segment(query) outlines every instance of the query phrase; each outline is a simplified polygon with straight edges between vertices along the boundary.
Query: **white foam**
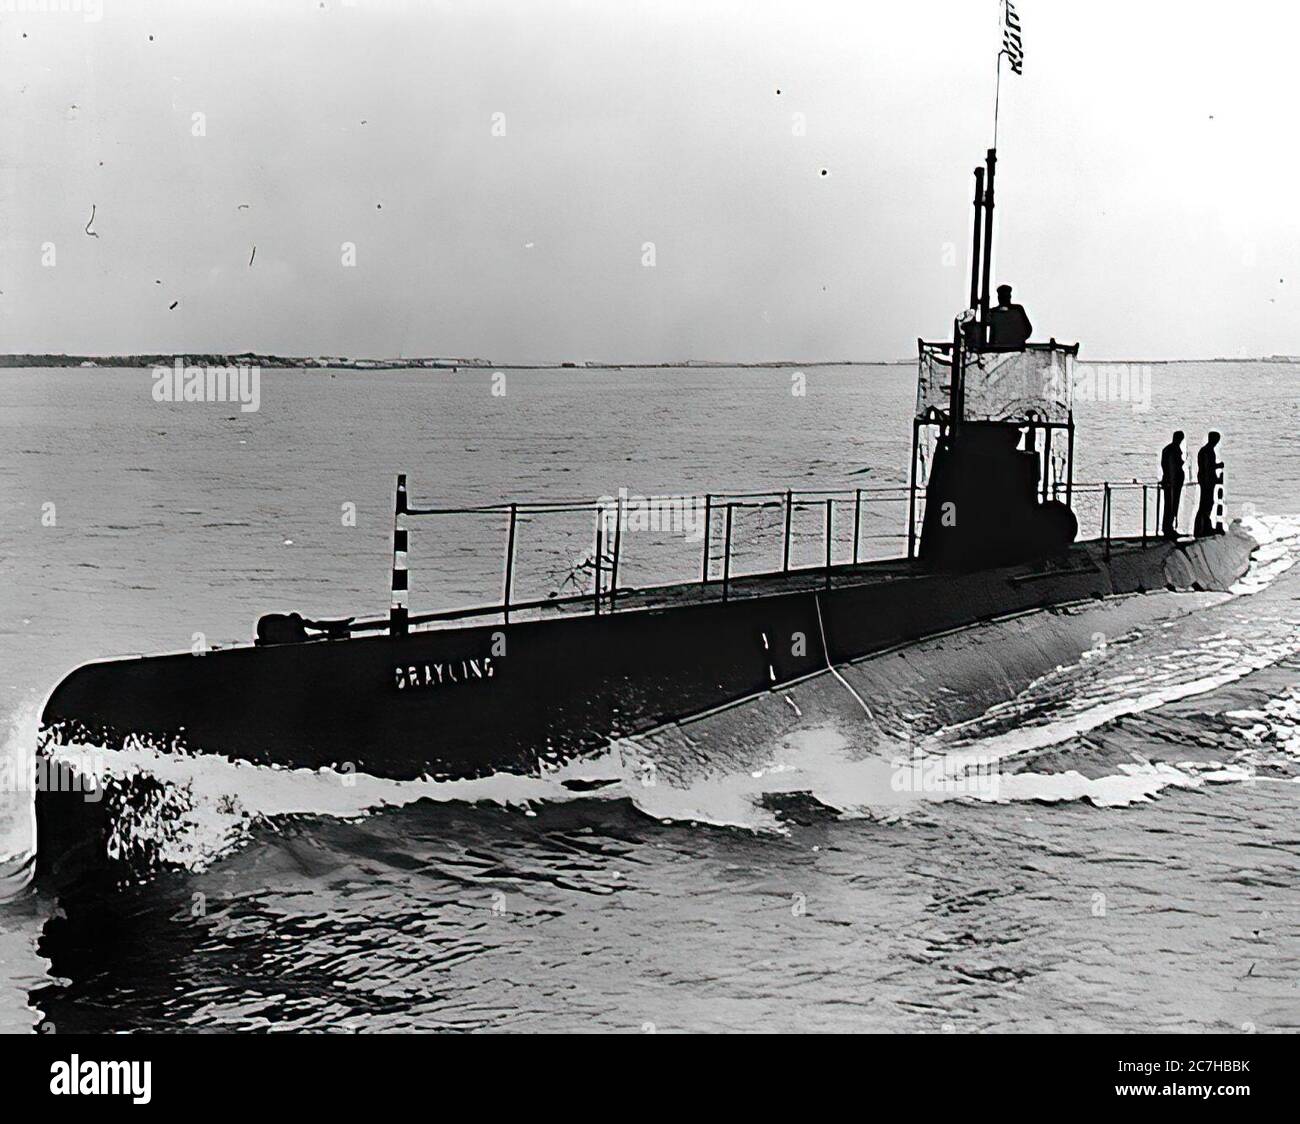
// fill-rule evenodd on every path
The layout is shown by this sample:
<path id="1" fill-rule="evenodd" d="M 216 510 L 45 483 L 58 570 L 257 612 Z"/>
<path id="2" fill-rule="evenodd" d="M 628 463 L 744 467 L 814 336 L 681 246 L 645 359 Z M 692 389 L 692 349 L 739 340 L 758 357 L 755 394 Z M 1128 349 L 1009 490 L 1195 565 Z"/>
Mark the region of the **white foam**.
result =
<path id="1" fill-rule="evenodd" d="M 1097 728 L 1118 718 L 1152 710 L 1169 703 L 1218 689 L 1274 662 L 1274 658 L 1264 656 L 1244 661 L 1234 669 L 1149 691 L 1140 695 L 1092 705 L 1083 710 L 1041 725 L 1029 726 L 979 738 L 976 750 L 972 750 L 972 756 L 1004 758 L 1056 745 Z"/>
<path id="2" fill-rule="evenodd" d="M 1300 555 L 1300 515 L 1262 515 L 1256 514 L 1241 518 L 1241 525 L 1259 544 L 1246 573 L 1230 589 L 1232 593 L 1240 595 L 1252 594 L 1268 587 L 1279 575 L 1292 567 Z"/>
<path id="3" fill-rule="evenodd" d="M 1222 716 L 1236 721 L 1251 722 L 1250 726 L 1238 727 L 1236 734 L 1253 747 L 1260 747 L 1279 754 L 1294 763 L 1300 761 L 1300 684 L 1287 685 L 1277 696 L 1266 701 L 1262 708 L 1225 711 Z"/>
<path id="4" fill-rule="evenodd" d="M 1027 772 L 1013 773 L 984 769 L 972 779 L 968 772 L 975 763 L 971 756 L 923 752 L 915 756 L 852 758 L 848 739 L 832 725 L 800 731 L 777 749 L 771 769 L 715 777 L 684 790 L 662 788 L 627 792 L 637 806 L 651 816 L 765 830 L 785 831 L 775 814 L 757 803 L 781 795 L 806 794 L 844 819 L 895 820 L 929 804 L 971 800 L 986 803 L 1057 803 L 1085 800 L 1102 807 L 1120 807 L 1147 801 L 1169 787 L 1196 788 L 1211 778 L 1194 767 L 1180 768 L 1167 764 L 1124 764 L 1115 775 L 1090 779 L 1073 770 L 1057 774 Z M 1216 780 L 1247 780 L 1251 774 L 1243 769 L 1226 769 L 1214 774 Z M 911 782 L 919 775 L 926 777 L 923 786 Z"/>
<path id="5" fill-rule="evenodd" d="M 271 818 L 298 814 L 353 819 L 383 807 L 397 807 L 425 799 L 441 802 L 484 803 L 525 808 L 535 802 L 574 798 L 565 782 L 601 782 L 621 776 L 616 752 L 578 760 L 535 777 L 502 772 L 471 780 L 394 780 L 360 773 L 261 766 L 214 755 L 159 751 L 138 747 L 110 752 L 94 745 L 59 746 L 52 756 L 94 776 L 127 780 L 135 776 L 149 776 L 165 784 L 176 796 L 160 817 L 140 816 L 122 827 L 132 838 L 117 840 L 118 845 L 151 840 L 160 859 L 199 869 L 241 843 L 250 827 Z"/>
<path id="6" fill-rule="evenodd" d="M 30 882 L 36 833 L 32 791 L 33 761 L 39 726 L 39 704 L 31 700 L 9 717 L 0 748 L 0 900 L 5 900 L 21 892 Z"/>

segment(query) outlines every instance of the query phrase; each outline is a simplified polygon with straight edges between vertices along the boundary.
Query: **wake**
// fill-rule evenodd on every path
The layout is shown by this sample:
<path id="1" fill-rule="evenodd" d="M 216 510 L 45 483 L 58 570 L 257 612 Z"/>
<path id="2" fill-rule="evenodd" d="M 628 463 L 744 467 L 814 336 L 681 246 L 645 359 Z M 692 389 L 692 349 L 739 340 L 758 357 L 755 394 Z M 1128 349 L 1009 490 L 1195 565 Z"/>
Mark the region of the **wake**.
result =
<path id="1" fill-rule="evenodd" d="M 108 790 L 129 797 L 114 804 L 108 859 L 148 854 L 148 867 L 204 868 L 286 817 L 356 818 L 423 800 L 505 806 L 529 815 L 539 803 L 624 800 L 654 819 L 783 833 L 782 798 L 807 796 L 835 816 L 895 821 L 936 803 L 1088 802 L 1113 808 L 1151 799 L 1165 789 L 1246 780 L 1254 772 L 1234 763 L 1133 759 L 1098 777 L 1068 766 L 1040 773 L 1029 766 L 1047 748 L 1065 745 L 1119 721 L 1204 695 L 1299 654 L 1288 572 L 1300 554 L 1300 517 L 1273 517 L 1247 523 L 1260 548 L 1250 570 L 1229 594 L 1149 594 L 993 622 L 861 661 L 715 714 L 614 743 L 602 752 L 532 776 L 501 773 L 475 780 L 391 780 L 368 775 L 259 766 L 207 754 L 163 753 L 141 747 L 111 752 L 90 744 L 58 747 L 52 758 L 105 779 Z M 31 877 L 35 830 L 30 791 L 17 786 L 0 835 L 0 894 L 16 894 Z M 17 716 L 6 733 L 3 760 L 26 777 L 38 735 L 36 707 Z"/>

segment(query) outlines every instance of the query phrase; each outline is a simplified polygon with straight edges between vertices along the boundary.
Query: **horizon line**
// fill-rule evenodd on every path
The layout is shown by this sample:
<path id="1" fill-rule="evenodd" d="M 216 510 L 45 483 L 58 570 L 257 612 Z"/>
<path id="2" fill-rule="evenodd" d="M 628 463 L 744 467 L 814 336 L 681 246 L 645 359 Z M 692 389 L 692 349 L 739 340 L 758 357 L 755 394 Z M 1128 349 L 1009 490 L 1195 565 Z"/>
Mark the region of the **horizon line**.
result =
<path id="1" fill-rule="evenodd" d="M 491 361 L 476 357 L 434 356 L 367 357 L 334 355 L 286 355 L 249 349 L 229 352 L 195 348 L 187 351 L 106 353 L 18 352 L 0 354 L 0 367 L 26 366 L 14 360 L 47 361 L 36 365 L 67 366 L 101 362 L 128 367 L 124 360 L 143 360 L 141 366 L 155 366 L 159 360 L 184 360 L 187 356 L 218 357 L 224 360 L 259 359 L 282 365 L 325 368 L 364 365 L 366 369 L 397 369 L 421 365 L 429 369 L 585 370 L 632 368 L 767 368 L 851 366 L 899 366 L 916 362 L 915 357 L 884 359 L 775 359 L 753 360 L 684 359 L 649 361 L 583 360 L 528 361 Z M 1099 358 L 1080 361 L 1102 364 L 1156 364 L 1210 362 L 1251 362 L 1300 363 L 1300 354 L 1275 354 L 1270 355 L 1156 358 Z"/>

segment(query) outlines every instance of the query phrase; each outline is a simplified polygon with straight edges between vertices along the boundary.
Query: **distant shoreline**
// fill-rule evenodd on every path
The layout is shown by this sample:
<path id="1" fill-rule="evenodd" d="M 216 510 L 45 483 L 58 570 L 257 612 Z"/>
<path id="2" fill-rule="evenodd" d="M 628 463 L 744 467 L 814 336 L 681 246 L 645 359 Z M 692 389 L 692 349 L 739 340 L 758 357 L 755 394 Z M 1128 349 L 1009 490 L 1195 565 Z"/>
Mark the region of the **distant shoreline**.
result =
<path id="1" fill-rule="evenodd" d="M 912 365 L 916 359 L 862 361 L 856 360 L 815 361 L 781 360 L 750 362 L 699 360 L 653 363 L 583 361 L 562 361 L 547 363 L 495 363 L 478 358 L 428 357 L 372 359 L 324 356 L 296 357 L 247 352 L 234 354 L 188 352 L 184 353 L 116 355 L 13 354 L 0 356 L 0 368 L 45 367 L 71 368 L 172 366 L 178 357 L 187 365 L 258 366 L 263 368 L 377 370 L 406 369 L 444 370 L 530 370 L 695 369 L 821 367 L 874 365 Z"/>
<path id="2" fill-rule="evenodd" d="M 269 369 L 348 370 L 534 370 L 775 369 L 862 366 L 911 366 L 916 359 L 807 361 L 777 360 L 753 362 L 702 360 L 650 363 L 582 361 L 564 361 L 549 363 L 493 363 L 479 358 L 416 358 L 358 359 L 326 356 L 296 357 L 247 352 L 228 354 L 194 352 L 179 356 L 188 365 L 215 366 L 256 366 Z M 172 367 L 178 356 L 173 354 L 82 355 L 20 353 L 0 356 L 0 368 L 139 368 L 159 366 Z M 1250 363 L 1278 365 L 1300 365 L 1300 354 L 1242 358 L 1226 357 L 1182 359 L 1094 359 L 1087 362 L 1102 364 Z"/>

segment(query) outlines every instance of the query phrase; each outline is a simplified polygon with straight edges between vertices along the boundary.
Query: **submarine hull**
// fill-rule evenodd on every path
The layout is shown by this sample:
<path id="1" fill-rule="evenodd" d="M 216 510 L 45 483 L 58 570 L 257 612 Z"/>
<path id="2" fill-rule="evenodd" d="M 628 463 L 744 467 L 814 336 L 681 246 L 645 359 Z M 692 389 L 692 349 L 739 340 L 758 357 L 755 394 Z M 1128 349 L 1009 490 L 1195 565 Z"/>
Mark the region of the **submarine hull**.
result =
<path id="1" fill-rule="evenodd" d="M 675 720 L 685 719 L 891 647 L 999 616 L 1095 598 L 1160 590 L 1225 590 L 1244 572 L 1256 543 L 1237 527 L 1227 534 L 1186 543 L 1123 541 L 1079 543 L 1054 560 L 967 573 L 932 573 L 909 564 L 864 565 L 811 588 L 593 615 L 573 615 L 368 637 L 103 661 L 73 670 L 53 691 L 42 714 L 41 745 L 45 752 L 68 742 L 114 750 L 132 744 L 216 754 L 264 765 L 362 772 L 388 778 L 471 778 L 499 771 L 532 772 Z"/>

